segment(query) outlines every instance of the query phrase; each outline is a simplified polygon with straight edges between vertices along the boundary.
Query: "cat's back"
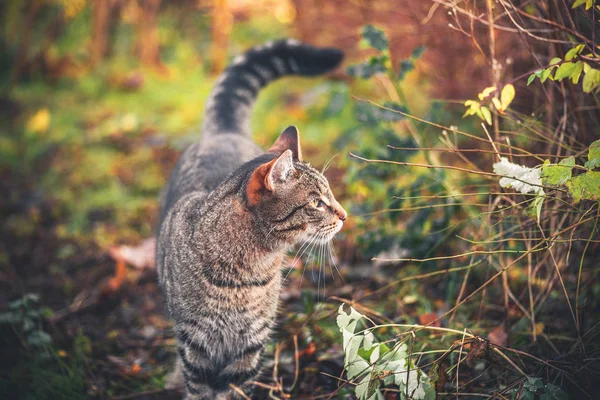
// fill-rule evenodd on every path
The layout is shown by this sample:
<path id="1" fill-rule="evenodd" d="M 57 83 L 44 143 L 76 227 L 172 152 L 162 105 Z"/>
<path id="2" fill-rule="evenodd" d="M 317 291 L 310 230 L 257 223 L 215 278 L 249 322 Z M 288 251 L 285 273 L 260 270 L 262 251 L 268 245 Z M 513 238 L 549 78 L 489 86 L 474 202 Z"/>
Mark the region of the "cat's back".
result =
<path id="1" fill-rule="evenodd" d="M 171 175 L 161 206 L 161 219 L 163 219 L 167 212 L 184 196 L 195 191 L 200 197 L 208 195 L 234 171 L 241 165 L 263 153 L 263 152 L 250 138 L 233 133 L 216 136 L 205 136 L 200 142 L 192 144 L 184 151 Z"/>

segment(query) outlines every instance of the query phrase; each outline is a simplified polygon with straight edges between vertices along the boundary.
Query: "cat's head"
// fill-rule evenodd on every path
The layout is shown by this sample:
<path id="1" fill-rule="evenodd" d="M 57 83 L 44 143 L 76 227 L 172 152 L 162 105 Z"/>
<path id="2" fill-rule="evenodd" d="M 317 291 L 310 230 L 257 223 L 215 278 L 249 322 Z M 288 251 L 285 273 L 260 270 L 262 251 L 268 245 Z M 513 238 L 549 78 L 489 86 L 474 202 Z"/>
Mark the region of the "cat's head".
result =
<path id="1" fill-rule="evenodd" d="M 262 230 L 267 230 L 266 235 L 290 244 L 309 239 L 324 243 L 330 240 L 342 227 L 348 215 L 332 194 L 327 180 L 321 173 L 302 161 L 298 130 L 293 126 L 287 128 L 268 151 L 274 158 L 262 164 L 252 172 L 247 182 L 245 193 L 248 207 L 252 210 Z"/>

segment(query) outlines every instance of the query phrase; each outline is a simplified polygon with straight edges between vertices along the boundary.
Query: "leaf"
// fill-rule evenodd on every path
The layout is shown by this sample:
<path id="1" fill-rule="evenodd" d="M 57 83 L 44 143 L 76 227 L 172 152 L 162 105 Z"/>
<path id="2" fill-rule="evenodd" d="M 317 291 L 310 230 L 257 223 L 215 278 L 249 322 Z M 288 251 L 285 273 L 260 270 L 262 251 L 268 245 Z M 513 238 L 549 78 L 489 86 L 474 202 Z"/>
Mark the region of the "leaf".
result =
<path id="1" fill-rule="evenodd" d="M 406 74 L 414 69 L 414 61 L 411 59 L 406 59 L 401 61 L 400 66 L 400 71 L 398 75 L 399 80 L 405 79 L 404 78 Z"/>
<path id="2" fill-rule="evenodd" d="M 370 46 L 375 49 L 381 51 L 387 50 L 389 47 L 389 42 L 385 34 L 381 29 L 377 28 L 372 25 L 366 25 L 362 31 L 362 36 L 369 45 Z"/>
<path id="3" fill-rule="evenodd" d="M 500 101 L 496 97 L 492 98 L 492 103 L 496 109 L 497 110 L 502 113 L 502 105 Z"/>
<path id="4" fill-rule="evenodd" d="M 478 97 L 480 101 L 483 100 L 496 90 L 496 89 L 493 85 L 492 87 L 488 87 L 484 89 L 481 93 L 478 94 Z"/>
<path id="5" fill-rule="evenodd" d="M 488 337 L 491 343 L 501 346 L 505 346 L 506 345 L 507 335 L 503 325 L 499 325 L 499 326 L 493 329 L 488 335 Z"/>
<path id="6" fill-rule="evenodd" d="M 542 83 L 546 81 L 549 77 L 551 80 L 553 79 L 551 75 L 550 76 L 551 70 L 552 69 L 545 69 L 541 71 L 540 76 L 540 80 Z"/>
<path id="7" fill-rule="evenodd" d="M 505 85 L 501 92 L 500 99 L 501 104 L 502 108 L 501 110 L 504 111 L 506 110 L 513 100 L 515 96 L 515 90 L 513 85 L 512 84 L 509 84 Z"/>
<path id="8" fill-rule="evenodd" d="M 349 66 L 346 71 L 349 75 L 365 79 L 372 77 L 374 75 L 381 73 L 385 73 L 387 69 L 386 64 L 388 60 L 388 57 L 384 55 L 378 56 L 372 56 L 367 60 L 359 64 Z"/>
<path id="9" fill-rule="evenodd" d="M 570 61 L 582 52 L 585 46 L 583 45 L 585 44 L 581 44 L 577 46 L 576 46 L 568 51 L 565 56 L 565 61 Z"/>
<path id="10" fill-rule="evenodd" d="M 585 74 L 582 84 L 583 86 L 583 91 L 586 93 L 590 93 L 600 85 L 600 70 L 590 68 Z"/>
<path id="11" fill-rule="evenodd" d="M 586 3 L 587 0 L 575 0 L 575 1 L 572 6 L 572 10 L 573 9 L 582 5 Z"/>
<path id="12" fill-rule="evenodd" d="M 530 392 L 535 392 L 538 390 L 543 388 L 544 386 L 542 381 L 541 378 L 535 377 L 527 377 L 523 385 L 523 389 Z"/>
<path id="13" fill-rule="evenodd" d="M 529 86 L 533 81 L 536 77 L 537 76 L 534 72 L 534 74 L 530 75 L 527 81 L 527 86 Z"/>
<path id="14" fill-rule="evenodd" d="M 438 320 L 438 315 L 434 312 L 429 312 L 431 313 L 427 313 L 419 315 L 419 323 L 422 325 L 430 325 L 436 327 L 440 327 L 442 322 Z"/>
<path id="15" fill-rule="evenodd" d="M 543 182 L 548 185 L 562 185 L 572 178 L 572 168 L 575 164 L 575 160 L 573 156 L 571 156 L 560 161 L 558 165 L 549 164 L 545 164 L 542 168 L 542 174 Z"/>
<path id="16" fill-rule="evenodd" d="M 535 216 L 537 221 L 539 222 L 540 220 L 542 208 L 545 199 L 545 195 L 543 191 L 543 190 L 537 194 L 535 198 L 531 203 L 530 208 L 531 206 L 531 210 Z"/>
<path id="17" fill-rule="evenodd" d="M 588 155 L 588 160 L 584 165 L 585 167 L 589 169 L 593 169 L 599 167 L 600 167 L 600 140 L 597 140 L 591 144 L 589 148 Z"/>
<path id="18" fill-rule="evenodd" d="M 49 110 L 46 108 L 44 108 L 39 110 L 27 121 L 26 128 L 29 131 L 38 133 L 42 133 L 47 131 L 50 125 L 51 117 Z"/>
<path id="19" fill-rule="evenodd" d="M 563 60 L 562 59 L 558 57 L 554 57 L 549 63 L 549 66 L 557 66 L 555 65 L 559 63 Z"/>
<path id="20" fill-rule="evenodd" d="M 577 204 L 583 199 L 598 201 L 600 198 L 600 172 L 588 171 L 586 173 L 576 176 L 566 183 L 566 185 L 574 199 L 574 203 Z"/>
<path id="21" fill-rule="evenodd" d="M 480 110 L 484 120 L 488 123 L 487 124 L 491 126 L 492 124 L 492 120 L 491 113 L 488 107 L 481 106 Z"/>
<path id="22" fill-rule="evenodd" d="M 572 72 L 570 77 L 572 82 L 572 83 L 577 84 L 579 81 L 579 79 L 584 68 L 584 63 L 581 61 L 579 61 L 575 63 L 575 67 L 573 72 Z"/>
<path id="23" fill-rule="evenodd" d="M 421 56 L 425 50 L 426 49 L 425 46 L 418 46 L 414 48 L 411 54 L 411 58 L 413 59 L 417 59 L 421 57 Z"/>
<path id="24" fill-rule="evenodd" d="M 568 62 L 566 62 L 559 66 L 554 75 L 555 80 L 560 81 L 565 78 L 570 77 L 575 70 L 576 68 L 576 63 Z"/>
<path id="25" fill-rule="evenodd" d="M 569 396 L 559 387 L 555 385 L 549 383 L 546 384 L 544 389 L 545 393 L 540 396 L 540 400 L 568 400 Z"/>

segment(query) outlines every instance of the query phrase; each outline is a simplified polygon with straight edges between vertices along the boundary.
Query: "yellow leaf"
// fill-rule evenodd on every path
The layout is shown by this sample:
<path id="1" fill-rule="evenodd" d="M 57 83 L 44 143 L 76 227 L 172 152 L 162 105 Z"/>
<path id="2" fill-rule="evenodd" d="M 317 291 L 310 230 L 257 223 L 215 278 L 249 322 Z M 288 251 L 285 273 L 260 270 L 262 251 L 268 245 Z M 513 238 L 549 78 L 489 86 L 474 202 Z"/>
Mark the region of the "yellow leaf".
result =
<path id="1" fill-rule="evenodd" d="M 500 102 L 497 98 L 492 98 L 492 102 L 495 108 L 500 112 L 502 112 L 502 106 Z"/>
<path id="2" fill-rule="evenodd" d="M 478 94 L 478 98 L 481 100 L 485 99 L 487 97 L 497 89 L 494 87 L 486 87 L 482 92 Z"/>
<path id="3" fill-rule="evenodd" d="M 33 132 L 42 133 L 47 131 L 50 124 L 51 116 L 49 110 L 45 108 L 39 110 L 27 121 L 26 128 L 29 131 Z"/>
<path id="4" fill-rule="evenodd" d="M 505 111 L 511 103 L 515 96 L 515 90 L 513 85 L 512 84 L 508 84 L 502 89 L 500 97 L 501 107 L 502 105 L 501 111 Z"/>
<path id="5" fill-rule="evenodd" d="M 481 107 L 481 111 L 483 118 L 487 123 L 487 124 L 491 126 L 492 124 L 492 119 L 490 110 L 486 107 Z"/>
<path id="6" fill-rule="evenodd" d="M 541 323 L 535 323 L 535 334 L 538 335 L 542 334 L 544 331 L 545 327 L 544 323 L 539 322 Z"/>

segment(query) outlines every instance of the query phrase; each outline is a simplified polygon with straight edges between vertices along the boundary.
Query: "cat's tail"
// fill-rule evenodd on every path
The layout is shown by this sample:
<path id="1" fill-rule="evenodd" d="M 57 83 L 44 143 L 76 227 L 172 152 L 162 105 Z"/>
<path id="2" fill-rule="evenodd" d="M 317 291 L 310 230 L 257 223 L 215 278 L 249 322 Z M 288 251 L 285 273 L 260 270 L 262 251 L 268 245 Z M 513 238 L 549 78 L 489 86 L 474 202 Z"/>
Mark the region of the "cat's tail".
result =
<path id="1" fill-rule="evenodd" d="M 292 39 L 271 42 L 252 48 L 244 54 L 234 58 L 231 64 L 218 79 L 205 106 L 205 113 L 202 129 L 203 135 L 210 135 L 222 133 L 238 133 L 249 137 L 251 133 L 250 126 L 251 109 L 261 88 L 280 77 L 288 75 L 313 76 L 325 73 L 337 67 L 345 55 L 341 50 L 334 48 L 321 48 L 308 45 Z"/>

